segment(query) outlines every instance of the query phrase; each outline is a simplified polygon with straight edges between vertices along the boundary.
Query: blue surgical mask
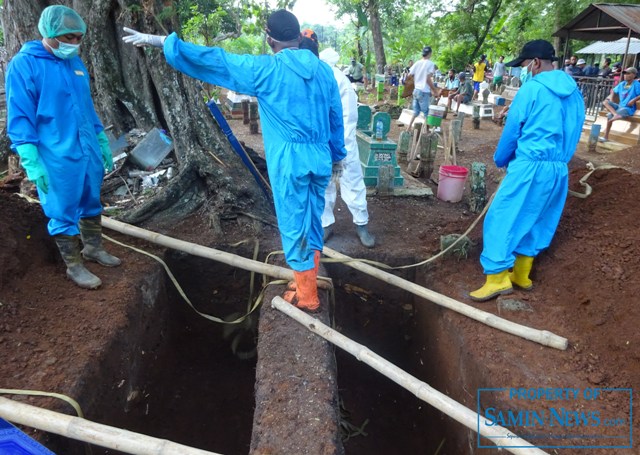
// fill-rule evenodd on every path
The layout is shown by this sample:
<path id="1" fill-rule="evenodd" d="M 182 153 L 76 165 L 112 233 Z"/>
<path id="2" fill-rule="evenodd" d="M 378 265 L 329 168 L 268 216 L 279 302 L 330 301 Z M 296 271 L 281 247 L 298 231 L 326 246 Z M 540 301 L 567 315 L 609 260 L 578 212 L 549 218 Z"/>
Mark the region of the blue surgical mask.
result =
<path id="1" fill-rule="evenodd" d="M 534 60 L 530 60 L 532 61 L 525 67 L 522 70 L 520 78 L 521 80 L 521 84 L 523 84 L 531 79 L 533 76 L 529 67 L 533 64 Z"/>
<path id="2" fill-rule="evenodd" d="M 72 44 L 61 42 L 54 38 L 58 43 L 58 49 L 50 48 L 55 56 L 62 59 L 70 59 L 78 55 L 80 44 Z"/>

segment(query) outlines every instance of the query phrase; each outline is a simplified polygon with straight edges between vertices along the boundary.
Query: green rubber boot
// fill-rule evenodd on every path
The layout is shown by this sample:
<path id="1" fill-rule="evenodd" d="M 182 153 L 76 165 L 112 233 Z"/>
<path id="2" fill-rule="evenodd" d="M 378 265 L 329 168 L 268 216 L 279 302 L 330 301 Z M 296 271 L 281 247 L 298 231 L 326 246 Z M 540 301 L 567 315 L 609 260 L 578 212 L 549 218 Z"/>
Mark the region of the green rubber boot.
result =
<path id="1" fill-rule="evenodd" d="M 524 290 L 529 290 L 533 289 L 533 283 L 529 276 L 532 266 L 534 258 L 533 257 L 517 255 L 512 272 L 509 276 L 511 282 L 516 286 Z"/>
<path id="2" fill-rule="evenodd" d="M 67 267 L 66 273 L 68 278 L 72 280 L 78 286 L 85 289 L 95 289 L 102 285 L 101 280 L 87 269 L 83 265 L 80 253 L 80 244 L 78 236 L 73 236 L 59 235 L 54 237 L 63 259 Z"/>
<path id="3" fill-rule="evenodd" d="M 121 260 L 105 251 L 102 245 L 102 236 L 101 215 L 94 217 L 80 219 L 79 226 L 83 245 L 82 256 L 87 260 L 95 262 L 108 267 L 115 267 L 121 265 Z"/>

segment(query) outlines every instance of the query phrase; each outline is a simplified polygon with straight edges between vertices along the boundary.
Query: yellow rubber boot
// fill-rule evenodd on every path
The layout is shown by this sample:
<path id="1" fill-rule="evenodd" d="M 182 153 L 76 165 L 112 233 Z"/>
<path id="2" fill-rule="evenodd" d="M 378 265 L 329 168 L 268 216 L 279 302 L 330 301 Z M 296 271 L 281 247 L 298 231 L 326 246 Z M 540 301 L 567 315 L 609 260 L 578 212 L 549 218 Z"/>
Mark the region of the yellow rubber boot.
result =
<path id="1" fill-rule="evenodd" d="M 533 263 L 534 257 L 524 256 L 517 255 L 514 265 L 512 273 L 509 274 L 509 278 L 513 285 L 524 290 L 531 290 L 533 287 L 533 283 L 529 276 Z"/>
<path id="2" fill-rule="evenodd" d="M 489 300 L 502 294 L 511 294 L 513 289 L 511 281 L 509 278 L 509 274 L 508 269 L 504 271 L 496 274 L 490 274 L 486 276 L 486 281 L 484 285 L 476 291 L 470 292 L 471 299 L 475 301 L 484 301 Z"/>

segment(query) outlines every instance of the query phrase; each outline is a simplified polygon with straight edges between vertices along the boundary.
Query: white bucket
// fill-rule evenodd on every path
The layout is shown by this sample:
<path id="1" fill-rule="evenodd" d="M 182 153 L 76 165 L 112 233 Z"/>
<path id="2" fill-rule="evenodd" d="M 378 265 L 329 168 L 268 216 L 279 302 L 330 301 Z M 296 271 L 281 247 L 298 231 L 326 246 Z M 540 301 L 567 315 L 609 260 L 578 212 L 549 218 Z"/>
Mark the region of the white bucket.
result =
<path id="1" fill-rule="evenodd" d="M 452 202 L 459 202 L 462 198 L 463 195 L 465 182 L 468 174 L 468 169 L 460 166 L 448 165 L 441 165 L 439 171 L 439 177 L 437 193 L 437 197 L 443 201 Z"/>
<path id="2" fill-rule="evenodd" d="M 444 117 L 445 109 L 445 107 L 441 106 L 431 105 L 430 107 L 429 105 L 428 115 L 430 116 L 442 118 Z"/>

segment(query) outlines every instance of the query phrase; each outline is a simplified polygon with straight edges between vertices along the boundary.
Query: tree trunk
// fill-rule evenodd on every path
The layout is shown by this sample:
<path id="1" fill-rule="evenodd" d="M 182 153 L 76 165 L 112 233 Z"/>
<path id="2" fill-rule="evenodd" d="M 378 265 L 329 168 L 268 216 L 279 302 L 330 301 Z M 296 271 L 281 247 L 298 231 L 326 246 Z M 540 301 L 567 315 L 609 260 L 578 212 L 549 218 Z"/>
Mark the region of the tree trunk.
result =
<path id="1" fill-rule="evenodd" d="M 386 65 L 386 60 L 384 48 L 380 17 L 379 6 L 377 0 L 371 0 L 368 7 L 369 19 L 369 24 L 372 34 L 372 38 L 375 52 L 377 73 L 380 74 L 384 74 L 384 69 Z"/>
<path id="2" fill-rule="evenodd" d="M 124 26 L 148 33 L 165 35 L 178 28 L 175 17 L 160 19 L 161 13 L 172 2 L 159 0 L 140 2 L 133 0 L 78 0 L 71 2 L 20 0 L 5 0 L 3 14 L 5 39 L 9 55 L 13 56 L 25 41 L 42 38 L 38 35 L 37 23 L 42 9 L 50 4 L 64 3 L 77 11 L 87 24 L 87 34 L 81 45 L 81 56 L 91 75 L 93 97 L 96 110 L 104 125 L 113 125 L 116 136 L 133 128 L 148 130 L 155 126 L 166 129 L 174 140 L 174 149 L 180 170 L 178 175 L 155 197 L 122 217 L 124 221 L 134 223 L 143 221 L 161 212 L 165 217 L 184 217 L 206 202 L 214 226 L 218 225 L 217 214 L 232 211 L 257 211 L 261 216 L 269 212 L 269 204 L 251 175 L 243 166 L 227 139 L 213 119 L 205 104 L 198 82 L 173 70 L 166 62 L 160 49 L 139 48 L 124 44 L 122 40 Z M 215 161 L 209 152 L 213 152 L 223 162 L 224 166 Z"/>
<path id="3" fill-rule="evenodd" d="M 476 62 L 476 58 L 485 42 L 487 36 L 492 27 L 493 23 L 499 12 L 502 5 L 502 0 L 496 0 L 492 5 L 490 1 L 486 8 L 490 8 L 486 22 L 483 29 L 479 30 L 479 34 L 476 38 L 476 45 L 471 54 L 471 62 Z"/>

